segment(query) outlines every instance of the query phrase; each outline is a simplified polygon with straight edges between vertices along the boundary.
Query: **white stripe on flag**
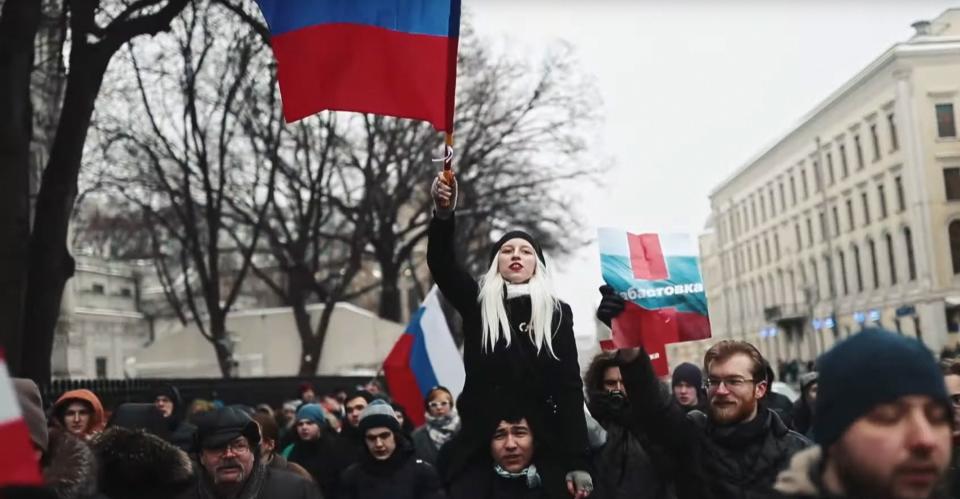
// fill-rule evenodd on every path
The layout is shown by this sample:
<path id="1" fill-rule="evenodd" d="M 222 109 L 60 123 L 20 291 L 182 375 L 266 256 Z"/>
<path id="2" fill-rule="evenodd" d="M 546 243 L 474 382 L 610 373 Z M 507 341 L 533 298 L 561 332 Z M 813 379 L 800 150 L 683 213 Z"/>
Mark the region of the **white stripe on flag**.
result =
<path id="1" fill-rule="evenodd" d="M 21 419 L 21 414 L 18 400 L 14 392 L 11 379 L 7 371 L 5 360 L 0 356 L 0 425 Z"/>
<path id="2" fill-rule="evenodd" d="M 421 326 L 424 336 L 427 353 L 432 367 L 439 384 L 444 386 L 450 390 L 456 400 L 463 388 L 465 376 L 463 361 L 452 337 L 441 308 L 438 293 L 438 288 L 434 286 L 423 301 L 424 312 L 421 318 Z"/>

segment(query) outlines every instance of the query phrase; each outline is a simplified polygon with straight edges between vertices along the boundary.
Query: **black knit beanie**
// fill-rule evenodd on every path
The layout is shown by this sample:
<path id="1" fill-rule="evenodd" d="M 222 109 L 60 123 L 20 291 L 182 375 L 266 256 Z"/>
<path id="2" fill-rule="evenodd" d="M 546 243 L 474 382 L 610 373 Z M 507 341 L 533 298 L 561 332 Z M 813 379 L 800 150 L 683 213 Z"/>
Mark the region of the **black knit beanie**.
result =
<path id="1" fill-rule="evenodd" d="M 901 397 L 915 395 L 928 396 L 947 407 L 948 411 L 951 407 L 947 394 L 944 379 L 931 352 L 918 340 L 878 329 L 867 329 L 842 341 L 821 356 L 817 363 L 819 371 L 818 390 L 813 431 L 817 442 L 825 449 L 837 441 L 855 421 L 869 412 L 874 406 L 895 401 Z"/>
<path id="2" fill-rule="evenodd" d="M 702 377 L 702 373 L 699 367 L 691 363 L 682 363 L 675 368 L 672 375 L 672 387 L 674 387 L 681 381 L 689 384 L 699 391 L 703 384 Z"/>
<path id="3" fill-rule="evenodd" d="M 520 230 L 512 230 L 503 235 L 491 248 L 490 257 L 491 264 L 495 259 L 502 246 L 508 241 L 515 238 L 520 238 L 525 240 L 531 244 L 536 252 L 537 255 L 540 262 L 545 264 L 545 261 L 542 249 L 539 243 L 527 232 Z"/>

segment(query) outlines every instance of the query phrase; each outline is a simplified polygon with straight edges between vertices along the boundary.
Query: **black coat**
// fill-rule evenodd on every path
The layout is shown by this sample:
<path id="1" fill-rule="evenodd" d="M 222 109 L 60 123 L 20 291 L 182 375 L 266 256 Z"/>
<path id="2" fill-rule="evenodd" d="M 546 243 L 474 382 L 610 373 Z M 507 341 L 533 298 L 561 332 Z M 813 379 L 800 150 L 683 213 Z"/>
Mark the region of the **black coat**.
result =
<path id="1" fill-rule="evenodd" d="M 244 488 L 236 499 L 324 499 L 316 485 L 308 480 L 289 472 L 271 468 L 259 462 Z M 216 495 L 211 486 L 209 479 L 203 478 L 185 494 L 181 495 L 176 499 L 225 499 Z M 251 481 L 262 479 L 259 493 L 251 489 Z"/>
<path id="2" fill-rule="evenodd" d="M 414 450 L 417 457 L 433 465 L 437 463 L 437 456 L 439 451 L 429 434 L 428 427 L 424 425 L 414 431 L 411 435 L 411 439 Z"/>
<path id="3" fill-rule="evenodd" d="M 602 407 L 598 404 L 590 404 L 591 414 L 595 417 L 606 432 L 606 441 L 602 447 L 594 451 L 595 486 L 605 499 L 665 499 L 673 497 L 672 486 L 675 470 L 675 465 L 661 448 L 653 443 L 636 425 L 636 421 L 629 407 L 614 411 Z"/>
<path id="4" fill-rule="evenodd" d="M 386 461 L 380 462 L 367 455 L 361 461 L 350 466 L 343 474 L 340 485 L 339 499 L 441 499 L 445 496 L 439 476 L 433 466 L 415 456 L 412 449 L 408 444 L 396 449 L 393 456 Z"/>
<path id="5" fill-rule="evenodd" d="M 347 467 L 354 462 L 351 448 L 346 446 L 342 437 L 324 430 L 319 440 L 310 442 L 296 441 L 287 460 L 301 466 L 309 472 L 325 497 L 330 498 L 336 498 L 339 490 L 340 476 Z"/>
<path id="6" fill-rule="evenodd" d="M 429 228 L 427 261 L 433 277 L 443 294 L 459 312 L 463 320 L 465 383 L 457 404 L 462 421 L 463 443 L 449 465 L 454 472 L 462 470 L 475 452 L 489 452 L 488 438 L 499 419 L 494 411 L 513 401 L 529 404 L 531 412 L 542 432 L 537 439 L 548 440 L 562 471 L 587 470 L 589 453 L 583 405 L 583 393 L 570 307 L 563 302 L 554 316 L 554 334 L 552 344 L 556 358 L 551 357 L 545 348 L 538 352 L 521 325 L 529 321 L 531 305 L 528 296 L 504 301 L 511 326 L 511 346 L 501 340 L 492 351 L 484 351 L 482 343 L 482 321 L 478 298 L 479 288 L 477 282 L 457 263 L 454 246 L 454 217 L 447 220 L 434 217 Z"/>
<path id="7" fill-rule="evenodd" d="M 629 399 L 646 401 L 635 405 L 639 425 L 680 464 L 676 486 L 677 496 L 684 499 L 727 498 L 751 499 L 769 496 L 778 473 L 787 467 L 791 456 L 812 444 L 806 438 L 788 429 L 773 411 L 761 410 L 753 421 L 730 428 L 715 428 L 704 413 L 694 410 L 687 415 L 663 393 L 645 351 L 636 360 L 620 368 Z"/>
<path id="8" fill-rule="evenodd" d="M 529 488 L 524 480 L 502 478 L 493 471 L 493 464 L 487 463 L 475 463 L 467 467 L 448 488 L 448 498 L 453 499 L 546 499 L 552 495 L 541 486 L 533 489 Z M 564 489 L 561 494 L 571 497 Z M 561 497 L 557 494 L 552 497 Z"/>

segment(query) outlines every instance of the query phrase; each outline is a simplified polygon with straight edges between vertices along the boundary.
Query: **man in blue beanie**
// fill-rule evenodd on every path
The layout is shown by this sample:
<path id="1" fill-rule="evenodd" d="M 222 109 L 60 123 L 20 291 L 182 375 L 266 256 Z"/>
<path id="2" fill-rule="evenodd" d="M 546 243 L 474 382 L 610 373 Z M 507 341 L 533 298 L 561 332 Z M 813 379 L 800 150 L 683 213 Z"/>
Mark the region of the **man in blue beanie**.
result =
<path id="1" fill-rule="evenodd" d="M 819 376 L 813 428 L 817 446 L 795 455 L 790 467 L 779 476 L 775 488 L 783 497 L 808 498 L 928 499 L 945 497 L 945 475 L 951 458 L 952 411 L 942 374 L 930 351 L 917 340 L 871 328 L 852 336 L 821 356 L 818 362 Z"/>
<path id="2" fill-rule="evenodd" d="M 353 462 L 347 458 L 344 441 L 334 431 L 328 431 L 326 412 L 319 403 L 303 404 L 297 411 L 295 427 L 297 436 L 287 460 L 299 465 L 309 472 L 326 498 L 336 497 L 339 489 L 340 474 Z"/>

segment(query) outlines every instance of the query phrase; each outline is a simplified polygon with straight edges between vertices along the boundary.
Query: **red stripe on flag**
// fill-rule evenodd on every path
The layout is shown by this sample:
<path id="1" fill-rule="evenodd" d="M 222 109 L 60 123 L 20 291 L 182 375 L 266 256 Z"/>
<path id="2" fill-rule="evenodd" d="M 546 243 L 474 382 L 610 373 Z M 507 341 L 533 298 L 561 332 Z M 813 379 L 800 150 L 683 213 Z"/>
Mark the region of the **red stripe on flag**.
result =
<path id="1" fill-rule="evenodd" d="M 301 29 L 273 37 L 272 43 L 278 66 L 278 74 L 286 121 L 291 122 L 325 110 L 355 111 L 417 119 L 428 121 L 438 130 L 452 132 L 457 46 L 457 38 L 403 33 L 370 26 L 350 24 L 327 24 Z"/>
<path id="2" fill-rule="evenodd" d="M 420 391 L 414 374 L 410 366 L 410 358 L 415 338 L 409 334 L 402 334 L 384 361 L 383 366 L 391 397 L 405 409 L 409 417 L 416 427 L 425 423 L 424 409 L 425 405 L 424 398 Z"/>
<path id="3" fill-rule="evenodd" d="M 660 243 L 658 234 L 635 234 L 627 233 L 631 265 L 635 278 L 647 280 L 660 280 L 668 278 L 667 266 Z"/>
<path id="4" fill-rule="evenodd" d="M 626 348 L 643 347 L 650 357 L 655 371 L 658 376 L 664 376 L 669 374 L 666 351 L 666 344 L 676 342 L 678 337 L 678 323 L 675 309 L 648 310 L 631 302 L 626 302 L 624 311 L 615 318 L 612 323 L 612 337 L 614 344 L 617 348 Z"/>
<path id="5" fill-rule="evenodd" d="M 3 449 L 0 453 L 0 486 L 25 486 L 42 485 L 42 479 L 40 473 L 39 464 L 35 457 L 34 451 L 26 424 L 20 419 L 6 423 L 0 424 L 0 441 Z"/>

